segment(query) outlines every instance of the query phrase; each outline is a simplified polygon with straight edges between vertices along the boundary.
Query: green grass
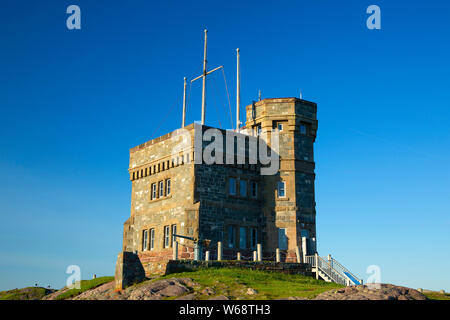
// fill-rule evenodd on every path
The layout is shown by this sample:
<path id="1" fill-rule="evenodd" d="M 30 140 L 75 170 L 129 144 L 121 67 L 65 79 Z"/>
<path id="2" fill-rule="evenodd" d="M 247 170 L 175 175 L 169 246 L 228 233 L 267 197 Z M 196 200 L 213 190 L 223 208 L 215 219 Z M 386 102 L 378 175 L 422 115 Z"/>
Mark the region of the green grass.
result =
<path id="1" fill-rule="evenodd" d="M 450 300 L 450 294 L 446 293 L 443 294 L 438 292 L 425 292 L 423 293 L 428 299 L 433 300 Z"/>
<path id="2" fill-rule="evenodd" d="M 0 300 L 39 300 L 47 294 L 51 292 L 51 291 L 45 288 L 39 287 L 28 287 L 26 288 L 9 290 L 0 292 Z"/>
<path id="3" fill-rule="evenodd" d="M 325 291 L 345 287 L 337 284 L 314 279 L 314 278 L 301 275 L 291 275 L 275 272 L 230 268 L 205 268 L 198 271 L 169 274 L 158 279 L 177 277 L 185 277 L 190 278 L 201 285 L 199 288 L 194 288 L 194 291 L 201 292 L 206 286 L 212 289 L 217 293 L 214 295 L 225 295 L 233 299 L 239 298 L 252 299 L 271 299 L 286 298 L 292 296 L 302 297 L 310 299 Z M 255 295 L 245 295 L 247 288 L 252 288 L 259 292 Z M 200 298 L 209 298 L 212 296 L 200 296 Z"/>
<path id="4" fill-rule="evenodd" d="M 66 291 L 62 293 L 56 297 L 56 300 L 61 300 L 68 299 L 72 297 L 76 296 L 90 289 L 92 289 L 108 282 L 114 281 L 114 277 L 109 276 L 111 277 L 100 277 L 95 279 L 89 280 L 81 280 L 81 285 L 80 289 L 71 289 Z"/>

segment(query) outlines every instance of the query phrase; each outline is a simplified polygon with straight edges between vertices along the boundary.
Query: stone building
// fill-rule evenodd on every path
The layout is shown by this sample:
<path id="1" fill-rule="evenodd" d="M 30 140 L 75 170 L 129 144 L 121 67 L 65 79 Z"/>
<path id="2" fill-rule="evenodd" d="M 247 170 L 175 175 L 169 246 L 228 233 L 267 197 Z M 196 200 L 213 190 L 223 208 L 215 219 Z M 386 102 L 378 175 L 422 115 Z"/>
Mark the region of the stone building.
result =
<path id="1" fill-rule="evenodd" d="M 116 264 L 116 280 L 128 282 L 132 279 L 164 272 L 168 260 L 172 259 L 175 234 L 198 240 L 202 243 L 201 252 L 209 251 L 212 261 L 217 258 L 217 243 L 222 241 L 224 259 L 235 259 L 239 251 L 243 259 L 250 259 L 258 243 L 262 244 L 263 258 L 273 260 L 276 248 L 280 248 L 284 262 L 296 262 L 296 247 L 303 254 L 311 254 L 316 251 L 314 145 L 317 129 L 317 104 L 297 98 L 262 99 L 246 107 L 246 125 L 236 136 L 245 138 L 245 164 L 208 164 L 198 158 L 208 147 L 208 141 L 201 140 L 200 152 L 196 151 L 196 137 L 201 136 L 211 127 L 192 124 L 130 149 L 129 173 L 132 184 L 131 215 L 124 224 L 123 247 Z M 263 131 L 267 134 L 267 145 L 270 149 L 270 136 L 277 131 L 279 138 L 279 169 L 273 175 L 262 175 L 261 170 L 265 166 L 258 161 L 255 165 L 249 162 L 250 139 L 256 139 Z M 176 238 L 179 248 L 178 259 L 193 259 L 194 242 L 185 238 Z M 216 158 L 227 158 L 227 151 L 215 153 Z M 223 150 L 227 150 L 227 140 L 223 139 Z M 227 134 L 225 130 L 216 128 L 217 132 Z"/>

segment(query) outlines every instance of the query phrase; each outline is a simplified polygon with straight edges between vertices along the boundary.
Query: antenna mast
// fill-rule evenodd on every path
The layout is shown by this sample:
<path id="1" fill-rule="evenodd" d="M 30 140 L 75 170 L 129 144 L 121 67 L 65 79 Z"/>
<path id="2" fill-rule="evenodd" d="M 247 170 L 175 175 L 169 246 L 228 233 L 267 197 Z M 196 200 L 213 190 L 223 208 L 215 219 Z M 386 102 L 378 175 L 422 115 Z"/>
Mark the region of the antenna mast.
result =
<path id="1" fill-rule="evenodd" d="M 236 105 L 236 117 L 237 121 L 236 126 L 236 132 L 239 132 L 240 130 L 240 59 L 239 48 L 236 49 L 237 55 L 237 86 Z"/>
<path id="2" fill-rule="evenodd" d="M 182 122 L 182 128 L 186 127 L 185 126 L 186 107 L 186 82 L 187 78 L 185 76 L 184 78 L 184 84 L 183 101 L 183 105 Z"/>

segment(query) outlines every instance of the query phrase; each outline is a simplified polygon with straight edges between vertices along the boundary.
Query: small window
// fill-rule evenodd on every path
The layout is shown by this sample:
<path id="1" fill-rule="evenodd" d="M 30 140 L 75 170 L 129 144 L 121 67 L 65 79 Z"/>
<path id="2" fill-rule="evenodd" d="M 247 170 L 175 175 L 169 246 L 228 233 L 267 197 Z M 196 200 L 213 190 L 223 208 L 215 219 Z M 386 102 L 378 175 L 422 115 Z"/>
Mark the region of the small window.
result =
<path id="1" fill-rule="evenodd" d="M 245 249 L 247 246 L 246 242 L 247 242 L 246 232 L 246 228 L 244 227 L 240 227 L 239 232 L 239 246 L 241 249 Z"/>
<path id="2" fill-rule="evenodd" d="M 258 190 L 257 189 L 258 185 L 257 182 L 253 181 L 251 183 L 251 197 L 253 198 L 257 198 L 257 194 Z"/>
<path id="3" fill-rule="evenodd" d="M 232 195 L 236 195 L 236 179 L 234 178 L 229 178 L 229 194 Z"/>
<path id="4" fill-rule="evenodd" d="M 278 246 L 280 250 L 287 250 L 288 246 L 288 241 L 287 237 L 286 230 L 285 228 L 279 228 L 278 231 Z"/>
<path id="5" fill-rule="evenodd" d="M 153 200 L 157 198 L 157 192 L 156 183 L 152 183 L 151 186 L 151 200 Z"/>
<path id="6" fill-rule="evenodd" d="M 177 234 L 177 227 L 175 223 L 171 228 L 172 228 L 172 233 L 171 242 L 171 246 L 173 246 L 173 242 L 174 240 L 176 241 L 173 236 Z"/>
<path id="7" fill-rule="evenodd" d="M 283 124 L 282 123 L 278 123 L 277 125 L 277 129 L 280 131 L 283 131 Z"/>
<path id="8" fill-rule="evenodd" d="M 150 229 L 150 250 L 153 250 L 154 249 L 155 237 L 155 229 Z"/>
<path id="9" fill-rule="evenodd" d="M 166 182 L 166 194 L 168 197 L 171 193 L 171 179 L 167 179 Z"/>
<path id="10" fill-rule="evenodd" d="M 277 194 L 278 192 L 278 197 L 282 198 L 285 197 L 285 182 L 283 181 L 279 182 L 278 181 Z"/>
<path id="11" fill-rule="evenodd" d="M 240 196 L 242 197 L 246 197 L 247 195 L 247 181 L 245 180 L 240 180 Z"/>
<path id="12" fill-rule="evenodd" d="M 251 231 L 251 247 L 256 247 L 257 243 L 257 230 L 256 228 L 252 228 Z"/>
<path id="13" fill-rule="evenodd" d="M 170 227 L 168 226 L 164 226 L 164 242 L 163 246 L 164 248 L 168 248 L 170 244 Z"/>
<path id="14" fill-rule="evenodd" d="M 261 125 L 258 125 L 256 129 L 257 134 L 258 136 L 261 135 L 262 130 Z"/>
<path id="15" fill-rule="evenodd" d="M 306 135 L 307 133 L 307 128 L 305 124 L 301 124 L 300 127 L 300 132 L 302 135 Z"/>
<path id="16" fill-rule="evenodd" d="M 160 181 L 159 184 L 159 197 L 163 197 L 164 195 L 164 181 Z"/>
<path id="17" fill-rule="evenodd" d="M 143 251 L 147 251 L 148 247 L 148 230 L 144 230 L 143 232 L 142 243 L 142 249 Z"/>
<path id="18" fill-rule="evenodd" d="M 229 226 L 228 229 L 228 247 L 230 248 L 234 248 L 235 246 L 235 230 L 234 226 Z"/>

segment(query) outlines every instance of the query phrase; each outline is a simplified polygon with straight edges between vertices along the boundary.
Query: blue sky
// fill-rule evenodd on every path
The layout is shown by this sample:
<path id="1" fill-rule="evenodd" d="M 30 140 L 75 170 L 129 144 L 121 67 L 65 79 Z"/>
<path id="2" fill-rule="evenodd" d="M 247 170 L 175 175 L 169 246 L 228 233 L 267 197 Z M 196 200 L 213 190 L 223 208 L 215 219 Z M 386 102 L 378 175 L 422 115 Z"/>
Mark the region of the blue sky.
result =
<path id="1" fill-rule="evenodd" d="M 269 1 L 108 1 L 104 0 L 42 1 L 2 0 L 0 7 L 0 290 L 38 284 L 61 288 L 65 283 L 67 265 L 80 265 L 83 279 L 96 275 L 113 275 L 116 257 L 122 246 L 122 224 L 130 215 L 130 183 L 127 172 L 129 148 L 178 128 L 181 122 L 183 76 L 194 77 L 202 72 L 203 28 L 209 29 L 209 67 L 224 65 L 232 104 L 235 100 L 235 48 L 241 48 L 242 80 L 242 105 L 251 104 L 261 88 L 263 98 L 298 96 L 301 89 L 304 98 L 318 103 L 319 132 L 316 142 L 316 188 L 318 247 L 320 255 L 331 254 L 365 280 L 368 265 L 379 265 L 383 282 L 415 287 L 450 290 L 450 171 L 450 132 L 448 125 L 450 118 L 450 27 L 448 23 L 449 4 L 442 1 Z M 215 73 L 209 81 L 207 125 L 230 127 L 227 99 L 221 73 Z M 192 87 L 187 123 L 200 119 L 201 82 Z M 82 30 L 67 30 L 65 9 L 72 4 L 80 5 Z M 372 4 L 381 6 L 382 30 L 368 30 L 366 8 Z"/>

